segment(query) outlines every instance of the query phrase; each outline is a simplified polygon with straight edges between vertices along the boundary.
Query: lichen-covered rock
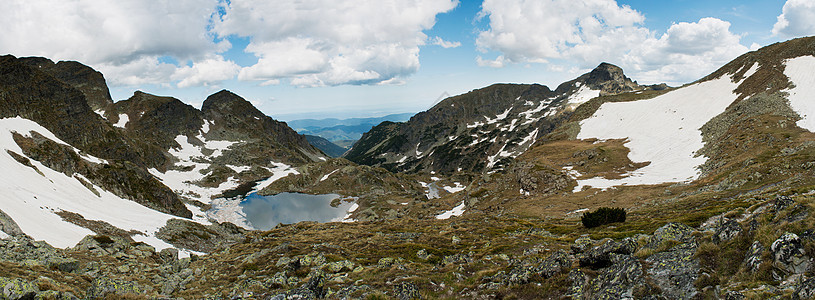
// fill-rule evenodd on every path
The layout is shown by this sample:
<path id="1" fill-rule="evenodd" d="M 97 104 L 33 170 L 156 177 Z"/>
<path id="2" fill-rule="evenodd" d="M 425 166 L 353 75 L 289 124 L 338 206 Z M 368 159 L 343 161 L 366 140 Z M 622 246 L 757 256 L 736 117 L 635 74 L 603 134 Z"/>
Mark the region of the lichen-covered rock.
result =
<path id="1" fill-rule="evenodd" d="M 698 277 L 700 269 L 699 262 L 694 256 L 697 248 L 692 244 L 684 244 L 669 251 L 657 253 L 650 256 L 645 261 L 651 266 L 647 271 L 649 276 L 669 299 L 691 299 L 697 292 L 694 283 Z"/>
<path id="2" fill-rule="evenodd" d="M 87 292 L 87 299 L 100 299 L 121 297 L 127 295 L 139 295 L 142 293 L 142 289 L 135 283 L 112 279 L 105 277 L 99 277 L 94 280 Z"/>
<path id="3" fill-rule="evenodd" d="M 34 296 L 40 291 L 36 284 L 29 282 L 23 280 L 18 278 L 13 279 L 2 277 L 0 277 L 0 289 L 2 289 L 2 299 L 34 299 Z"/>
<path id="4" fill-rule="evenodd" d="M 592 299 L 629 299 L 633 298 L 633 290 L 635 286 L 642 283 L 643 272 L 641 263 L 632 256 L 610 253 L 611 261 L 611 266 L 604 268 L 598 277 L 592 280 L 588 289 Z"/>
<path id="5" fill-rule="evenodd" d="M 742 300 L 747 299 L 747 297 L 741 293 L 736 291 L 731 291 L 724 294 L 723 299 L 726 300 Z"/>
<path id="6" fill-rule="evenodd" d="M 578 268 L 571 270 L 568 274 L 568 280 L 570 283 L 569 292 L 569 296 L 573 299 L 581 299 L 584 294 L 586 293 L 586 289 L 589 283 L 589 277 L 583 272 Z"/>
<path id="7" fill-rule="evenodd" d="M 627 238 L 618 242 L 613 240 L 607 240 L 602 244 L 593 248 L 590 250 L 580 255 L 579 260 L 581 266 L 590 266 L 594 268 L 599 268 L 607 266 L 611 263 L 610 254 L 614 253 L 619 254 L 629 255 L 636 252 L 637 246 L 636 242 L 631 238 Z"/>
<path id="8" fill-rule="evenodd" d="M 549 255 L 542 263 L 538 266 L 539 272 L 543 278 L 549 278 L 559 273 L 564 269 L 571 267 L 571 261 L 568 254 L 563 250 L 558 250 Z"/>
<path id="9" fill-rule="evenodd" d="M 730 219 L 724 219 L 716 228 L 712 240 L 716 244 L 730 240 L 734 238 L 743 232 L 743 229 L 737 221 Z"/>
<path id="10" fill-rule="evenodd" d="M 810 259 L 806 254 L 800 239 L 796 234 L 790 233 L 786 233 L 773 242 L 770 249 L 773 256 L 773 264 L 775 268 L 787 274 L 802 274 L 807 271 L 811 263 Z"/>
<path id="11" fill-rule="evenodd" d="M 815 299 L 815 278 L 809 278 L 802 282 L 795 287 L 795 290 L 791 297 L 793 300 L 806 299 Z"/>
<path id="12" fill-rule="evenodd" d="M 343 271 L 349 271 L 354 269 L 355 265 L 353 262 L 346 260 L 341 260 L 343 261 L 338 261 L 324 264 L 323 266 L 333 273 L 337 273 Z"/>
<path id="13" fill-rule="evenodd" d="M 690 234 L 695 230 L 691 227 L 680 223 L 675 223 L 671 222 L 657 229 L 644 247 L 646 248 L 655 249 L 660 247 L 663 242 L 673 240 L 682 243 L 694 242 L 693 236 Z"/>
<path id="14" fill-rule="evenodd" d="M 326 295 L 326 290 L 324 286 L 324 278 L 321 276 L 314 276 L 309 278 L 308 282 L 299 287 L 288 292 L 285 299 L 313 299 L 324 298 Z"/>
<path id="15" fill-rule="evenodd" d="M 765 249 L 759 241 L 755 241 L 748 250 L 745 257 L 744 264 L 747 269 L 753 272 L 757 270 L 759 266 L 763 261 L 762 255 Z"/>
<path id="16" fill-rule="evenodd" d="M 573 253 L 582 253 L 590 249 L 596 241 L 595 241 L 588 237 L 581 237 L 575 240 L 575 241 L 570 247 Z"/>
<path id="17" fill-rule="evenodd" d="M 417 287 L 413 283 L 405 282 L 401 282 L 394 285 L 393 288 L 394 297 L 398 299 L 403 300 L 421 299 L 421 295 Z"/>

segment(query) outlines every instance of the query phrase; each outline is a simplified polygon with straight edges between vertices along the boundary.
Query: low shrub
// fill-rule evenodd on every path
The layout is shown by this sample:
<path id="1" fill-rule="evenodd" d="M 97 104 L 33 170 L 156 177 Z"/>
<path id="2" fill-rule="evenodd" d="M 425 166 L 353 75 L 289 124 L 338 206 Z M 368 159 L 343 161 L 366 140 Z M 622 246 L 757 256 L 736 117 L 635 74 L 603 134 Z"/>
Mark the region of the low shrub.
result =
<path id="1" fill-rule="evenodd" d="M 592 228 L 607 224 L 618 222 L 624 222 L 626 219 L 626 214 L 625 210 L 621 208 L 616 208 L 602 207 L 595 210 L 597 211 L 584 213 L 581 219 L 583 225 L 587 228 Z"/>

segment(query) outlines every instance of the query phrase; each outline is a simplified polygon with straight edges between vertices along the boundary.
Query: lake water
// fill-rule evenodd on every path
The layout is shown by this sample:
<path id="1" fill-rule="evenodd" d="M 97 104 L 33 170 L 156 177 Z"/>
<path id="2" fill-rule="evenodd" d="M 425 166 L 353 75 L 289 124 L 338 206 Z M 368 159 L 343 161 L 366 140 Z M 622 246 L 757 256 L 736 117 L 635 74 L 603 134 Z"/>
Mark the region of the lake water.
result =
<path id="1" fill-rule="evenodd" d="M 270 196 L 263 196 L 253 193 L 248 195 L 240 204 L 247 220 L 258 230 L 270 230 L 280 223 L 289 224 L 302 221 L 335 222 L 342 221 L 354 204 L 353 202 L 342 201 L 338 206 L 333 207 L 329 204 L 340 196 L 335 194 L 313 195 L 294 193 L 282 193 Z"/>

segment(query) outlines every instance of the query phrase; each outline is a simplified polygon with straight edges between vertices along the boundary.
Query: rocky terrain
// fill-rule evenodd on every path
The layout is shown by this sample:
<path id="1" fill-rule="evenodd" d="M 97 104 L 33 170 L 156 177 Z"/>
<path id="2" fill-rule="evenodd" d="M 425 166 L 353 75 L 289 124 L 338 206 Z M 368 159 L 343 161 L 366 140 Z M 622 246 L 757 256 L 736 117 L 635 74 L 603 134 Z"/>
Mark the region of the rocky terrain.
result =
<path id="1" fill-rule="evenodd" d="M 0 165 L 7 171 L 0 183 L 7 196 L 0 203 L 0 299 L 637 299 L 810 299 L 815 297 L 815 133 L 810 109 L 815 63 L 815 37 L 775 44 L 743 55 L 705 78 L 681 87 L 641 86 L 607 63 L 553 90 L 541 85 L 495 85 L 450 98 L 404 123 L 383 122 L 365 135 L 344 158 L 330 159 L 283 123 L 265 116 L 242 97 L 225 90 L 209 96 L 199 110 L 176 99 L 137 92 L 129 99 L 113 103 L 105 100 L 95 71 L 70 63 L 0 57 Z M 268 196 L 284 192 L 339 195 L 354 203 L 346 222 L 281 224 L 268 231 L 249 230 L 213 217 L 219 203 L 239 201 L 249 191 Z M 579 217 L 602 206 L 626 209 L 626 220 L 587 229 Z"/>

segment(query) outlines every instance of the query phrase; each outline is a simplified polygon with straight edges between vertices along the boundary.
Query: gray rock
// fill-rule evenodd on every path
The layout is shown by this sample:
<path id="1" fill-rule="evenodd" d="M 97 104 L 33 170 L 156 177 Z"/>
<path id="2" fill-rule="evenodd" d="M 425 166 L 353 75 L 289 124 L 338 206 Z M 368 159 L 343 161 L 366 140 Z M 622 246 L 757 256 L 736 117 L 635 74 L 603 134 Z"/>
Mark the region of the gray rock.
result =
<path id="1" fill-rule="evenodd" d="M 734 220 L 730 219 L 725 219 L 720 223 L 719 223 L 712 238 L 712 241 L 717 244 L 723 242 L 728 241 L 734 238 L 743 232 L 743 230 L 738 222 Z"/>
<path id="2" fill-rule="evenodd" d="M 583 272 L 578 268 L 576 269 L 572 269 L 568 274 L 568 280 L 570 283 L 569 292 L 568 296 L 574 299 L 582 299 L 583 295 L 587 293 L 587 289 L 589 282 L 589 277 Z"/>
<path id="3" fill-rule="evenodd" d="M 581 237 L 575 240 L 575 241 L 570 247 L 573 253 L 582 253 L 590 249 L 596 241 L 595 241 L 588 237 Z"/>
<path id="4" fill-rule="evenodd" d="M 326 290 L 324 286 L 324 278 L 321 276 L 316 276 L 309 278 L 308 282 L 299 287 L 288 292 L 285 299 L 313 299 L 324 298 L 326 295 Z"/>
<path id="5" fill-rule="evenodd" d="M 0 231 L 4 232 L 11 236 L 21 236 L 25 235 L 13 219 L 12 219 L 0 209 Z"/>
<path id="6" fill-rule="evenodd" d="M 695 230 L 691 227 L 680 223 L 669 223 L 657 229 L 644 247 L 644 248 L 657 249 L 663 242 L 672 240 L 681 243 L 695 242 L 692 233 Z"/>
<path id="7" fill-rule="evenodd" d="M 790 233 L 786 233 L 773 242 L 770 249 L 774 259 L 773 264 L 775 268 L 787 274 L 802 274 L 807 271 L 811 263 L 810 259 L 806 254 L 800 239 L 796 234 Z"/>
<path id="8" fill-rule="evenodd" d="M 105 277 L 95 278 L 87 292 L 87 299 L 95 299 L 116 298 L 125 295 L 139 295 L 142 293 L 142 289 L 135 283 L 131 282 L 116 280 Z"/>
<path id="9" fill-rule="evenodd" d="M 2 277 L 0 277 L 0 289 L 2 289 L 2 299 L 33 299 L 39 291 L 39 289 L 37 285 L 31 282 L 25 281 L 21 279 L 17 278 L 13 279 Z"/>
<path id="10" fill-rule="evenodd" d="M 549 278 L 559 273 L 564 269 L 571 267 L 571 261 L 568 254 L 563 250 L 559 250 L 554 252 L 543 261 L 538 267 L 538 271 L 543 278 Z"/>
<path id="11" fill-rule="evenodd" d="M 418 251 L 417 252 L 417 257 L 422 260 L 428 260 L 432 255 L 427 252 L 426 249 L 422 249 Z"/>
<path id="12" fill-rule="evenodd" d="M 736 291 L 729 291 L 731 292 L 727 292 L 723 297 L 724 300 L 740 300 L 747 299 L 747 297 L 741 293 Z"/>
<path id="13" fill-rule="evenodd" d="M 648 257 L 645 261 L 651 266 L 647 271 L 649 276 L 663 292 L 663 295 L 670 299 L 691 299 L 697 292 L 694 283 L 698 277 L 700 269 L 699 262 L 694 256 L 697 248 L 691 244 L 685 244 L 682 246 L 676 247 L 669 251 L 657 253 Z"/>
<path id="14" fill-rule="evenodd" d="M 614 253 L 628 255 L 633 254 L 637 249 L 637 244 L 632 238 L 626 238 L 621 241 L 607 240 L 602 244 L 593 248 L 590 250 L 580 255 L 579 260 L 580 266 L 589 266 L 593 268 L 600 268 L 605 267 L 611 264 L 610 254 Z"/>
<path id="15" fill-rule="evenodd" d="M 815 278 L 809 278 L 796 286 L 794 292 L 790 298 L 794 300 L 803 299 L 815 299 Z"/>
<path id="16" fill-rule="evenodd" d="M 608 268 L 604 268 L 598 277 L 592 280 L 588 289 L 592 299 L 629 299 L 633 298 L 633 288 L 639 284 L 642 284 L 643 278 L 642 266 L 637 259 L 629 255 L 615 254 L 610 254 L 612 264 Z"/>
<path id="17" fill-rule="evenodd" d="M 422 298 L 417 287 L 413 283 L 405 282 L 401 282 L 394 285 L 393 288 L 394 297 L 401 300 L 405 300 L 420 299 Z"/>
<path id="18" fill-rule="evenodd" d="M 163 262 L 168 263 L 172 263 L 178 260 L 179 254 L 179 253 L 178 249 L 172 248 L 164 248 L 166 249 L 162 249 L 159 253 L 159 257 Z"/>
<path id="19" fill-rule="evenodd" d="M 755 272 L 763 261 L 762 255 L 765 249 L 759 241 L 755 241 L 748 250 L 746 254 L 745 259 L 743 263 L 747 269 L 751 271 L 751 272 Z"/>

